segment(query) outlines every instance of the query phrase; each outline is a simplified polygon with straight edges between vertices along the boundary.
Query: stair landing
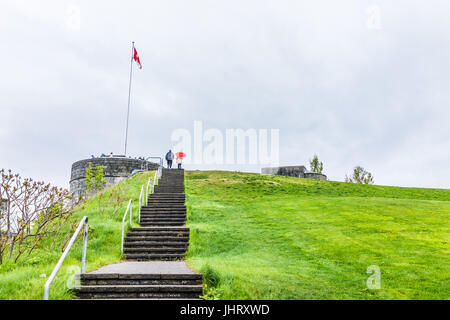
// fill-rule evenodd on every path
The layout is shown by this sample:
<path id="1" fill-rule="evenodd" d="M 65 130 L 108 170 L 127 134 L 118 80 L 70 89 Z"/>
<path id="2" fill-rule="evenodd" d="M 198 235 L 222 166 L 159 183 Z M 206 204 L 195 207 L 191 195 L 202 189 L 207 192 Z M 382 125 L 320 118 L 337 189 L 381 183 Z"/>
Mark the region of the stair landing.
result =
<path id="1" fill-rule="evenodd" d="M 184 261 L 157 261 L 145 262 L 126 261 L 118 263 L 104 266 L 96 270 L 89 273 L 90 274 L 197 274 L 188 267 Z"/>

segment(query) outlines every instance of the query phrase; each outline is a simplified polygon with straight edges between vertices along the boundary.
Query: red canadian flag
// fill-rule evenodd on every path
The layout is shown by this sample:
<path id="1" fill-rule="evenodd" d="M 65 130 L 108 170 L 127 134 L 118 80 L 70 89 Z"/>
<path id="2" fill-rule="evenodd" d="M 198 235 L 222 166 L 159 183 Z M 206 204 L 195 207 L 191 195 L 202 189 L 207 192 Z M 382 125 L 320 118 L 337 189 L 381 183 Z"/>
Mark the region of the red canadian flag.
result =
<path id="1" fill-rule="evenodd" d="M 142 68 L 142 66 L 137 52 L 135 48 L 134 49 L 134 53 L 133 58 L 136 62 L 138 65 L 141 70 Z"/>

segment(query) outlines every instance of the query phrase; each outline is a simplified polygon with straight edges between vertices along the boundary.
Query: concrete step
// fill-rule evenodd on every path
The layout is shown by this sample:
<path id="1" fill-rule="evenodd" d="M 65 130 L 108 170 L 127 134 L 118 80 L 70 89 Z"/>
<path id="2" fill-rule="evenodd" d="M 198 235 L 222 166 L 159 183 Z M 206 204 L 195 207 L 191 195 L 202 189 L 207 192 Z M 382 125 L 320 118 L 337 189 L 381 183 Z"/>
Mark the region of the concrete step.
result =
<path id="1" fill-rule="evenodd" d="M 175 285 L 134 285 L 130 286 L 126 285 L 114 285 L 110 286 L 106 285 L 96 285 L 92 286 L 84 286 L 80 287 L 79 291 L 83 293 L 94 292 L 202 292 L 204 286 L 200 285 L 183 285 L 179 286 Z"/>
<path id="2" fill-rule="evenodd" d="M 148 201 L 148 205 L 144 207 L 151 207 L 151 204 L 154 202 L 166 201 L 169 202 L 180 202 L 185 203 L 186 200 L 184 196 L 183 198 L 179 197 L 181 198 L 149 198 Z"/>
<path id="3" fill-rule="evenodd" d="M 186 220 L 186 217 L 176 217 L 172 218 L 168 217 L 157 217 L 155 218 L 141 217 L 141 223 L 150 222 L 183 222 L 183 224 Z"/>
<path id="4" fill-rule="evenodd" d="M 202 294 L 204 288 L 200 285 L 94 285 L 90 286 L 81 286 L 78 290 L 78 296 L 83 299 L 101 298 L 105 298 L 109 299 L 114 298 L 194 298 L 199 298 Z"/>
<path id="5" fill-rule="evenodd" d="M 126 235 L 129 236 L 133 237 L 152 236 L 163 236 L 180 237 L 184 237 L 189 236 L 189 232 L 175 231 L 176 232 L 164 231 L 154 231 L 156 232 L 148 231 L 141 231 L 139 232 L 131 232 Z"/>
<path id="6" fill-rule="evenodd" d="M 141 220 L 144 219 L 160 219 L 169 218 L 182 219 L 186 219 L 186 214 L 184 213 L 176 214 L 178 213 L 154 213 L 150 214 L 146 213 L 147 214 L 141 214 Z"/>
<path id="7" fill-rule="evenodd" d="M 131 254 L 126 254 L 126 259 L 129 260 L 147 261 L 152 260 L 181 260 L 184 256 L 184 254 L 148 254 L 135 253 Z"/>
<path id="8" fill-rule="evenodd" d="M 155 211 L 151 212 L 141 213 L 141 218 L 144 217 L 159 217 L 157 216 L 166 217 L 178 217 L 176 216 L 182 217 L 186 217 L 186 211 L 179 211 L 173 210 L 175 211 Z"/>
<path id="9" fill-rule="evenodd" d="M 184 179 L 182 178 L 172 177 L 174 178 L 163 178 L 159 180 L 157 185 L 155 186 L 168 185 L 184 185 Z"/>
<path id="10" fill-rule="evenodd" d="M 85 286 L 100 285 L 202 285 L 202 274 L 85 274 L 83 275 L 77 275 L 77 277 L 80 281 L 81 285 Z"/>
<path id="11" fill-rule="evenodd" d="M 99 301 L 105 300 L 110 301 L 108 300 L 121 301 L 126 301 L 133 300 L 131 301 L 137 300 L 142 301 L 140 300 L 149 301 L 168 301 L 175 300 L 192 301 L 190 300 L 197 301 L 201 301 L 204 299 L 198 298 L 90 298 L 92 299 L 87 298 L 85 299 L 77 299 L 80 301 L 88 301 L 97 300 L 95 301 L 101 300 Z"/>
<path id="12" fill-rule="evenodd" d="M 166 220 L 168 221 L 173 220 L 186 219 L 186 215 L 184 214 L 148 214 L 142 215 L 141 213 L 141 221 L 144 220 L 150 221 L 153 220 Z"/>
<path id="13" fill-rule="evenodd" d="M 187 209 L 186 207 L 173 207 L 175 208 L 169 207 L 157 207 L 150 209 L 146 209 L 145 211 L 141 211 L 141 215 L 144 214 L 158 214 L 175 213 L 179 212 L 181 214 L 185 214 Z"/>
<path id="14" fill-rule="evenodd" d="M 173 221 L 169 222 L 169 221 L 158 222 L 152 221 L 154 222 L 142 222 L 142 220 L 140 224 L 143 226 L 183 226 L 185 223 L 185 221 Z"/>
<path id="15" fill-rule="evenodd" d="M 170 236 L 177 237 L 189 236 L 189 232 L 187 231 L 168 231 L 164 230 L 158 231 L 148 231 L 142 230 L 144 231 L 133 231 L 128 233 L 127 236 Z"/>
<path id="16" fill-rule="evenodd" d="M 137 228 L 132 228 L 133 233 L 135 231 L 180 231 L 189 232 L 189 228 L 187 227 L 135 227 Z"/>
<path id="17" fill-rule="evenodd" d="M 146 208 L 142 210 L 141 209 L 141 214 L 144 213 L 150 213 L 159 211 L 163 212 L 166 211 L 184 211 L 185 213 L 186 207 L 187 206 L 183 206 L 181 207 L 174 207 L 176 208 L 168 207 L 169 208 L 159 207 Z"/>
<path id="18" fill-rule="evenodd" d="M 186 196 L 183 194 L 185 193 L 179 194 L 179 193 L 172 197 L 164 196 L 161 197 L 157 196 L 151 197 L 151 195 L 148 199 L 148 203 L 150 203 L 154 201 L 186 201 Z M 152 193 L 155 194 L 156 196 L 156 193 Z"/>
<path id="19" fill-rule="evenodd" d="M 186 216 L 180 215 L 182 216 L 176 215 L 178 216 L 172 215 L 165 215 L 161 217 L 146 216 L 142 216 L 141 218 L 141 222 L 150 222 L 154 221 L 157 222 L 170 221 L 185 222 L 186 220 Z"/>
<path id="20" fill-rule="evenodd" d="M 151 207 L 151 205 L 153 202 L 157 202 L 166 201 L 170 203 L 173 202 L 180 202 L 185 203 L 186 200 L 184 196 L 183 198 L 179 197 L 181 198 L 149 198 L 147 203 L 149 204 L 143 207 Z"/>
<path id="21" fill-rule="evenodd" d="M 159 215 L 160 216 L 164 216 L 171 217 L 175 215 L 186 216 L 186 210 L 155 210 L 153 211 L 141 212 L 141 217 L 150 217 Z"/>
<path id="22" fill-rule="evenodd" d="M 171 193 L 178 196 L 178 195 L 181 196 L 185 196 L 185 191 L 183 190 L 178 190 L 174 191 L 174 190 L 169 191 L 165 190 L 162 190 L 160 191 L 165 193 L 163 194 Z M 159 192 L 155 193 L 153 194 L 159 194 L 157 193 Z"/>
<path id="23" fill-rule="evenodd" d="M 177 194 L 169 193 L 165 193 L 159 192 L 161 193 L 153 193 L 149 195 L 152 196 L 170 196 L 168 197 L 177 196 L 186 196 L 183 194 Z"/>
<path id="24" fill-rule="evenodd" d="M 155 185 L 155 190 L 168 189 L 170 188 L 175 189 L 180 189 L 184 190 L 185 186 L 180 184 L 168 184 L 162 185 L 164 184 L 160 184 L 156 186 Z"/>
<path id="25" fill-rule="evenodd" d="M 173 207 L 171 206 L 180 207 L 184 207 L 186 206 L 186 202 L 183 198 L 183 200 L 172 201 L 158 200 L 152 200 L 148 202 L 148 205 L 142 207 L 141 210 L 151 210 L 155 208 L 156 207 Z"/>
<path id="26" fill-rule="evenodd" d="M 166 194 L 163 195 L 157 194 L 156 193 L 149 196 L 149 201 L 157 200 L 161 199 L 162 200 L 185 200 L 185 194 L 173 194 L 173 196 L 169 196 Z"/>
<path id="27" fill-rule="evenodd" d="M 173 242 L 188 243 L 189 241 L 189 236 L 181 236 L 183 237 L 177 236 L 127 236 L 125 239 L 125 243 L 129 243 L 146 241 L 151 242 L 163 242 L 161 243 L 168 242 Z"/>
<path id="28" fill-rule="evenodd" d="M 170 188 L 179 189 L 183 189 L 185 188 L 184 184 L 180 183 L 175 183 L 171 184 L 167 183 L 165 184 L 159 184 L 155 186 L 155 190 L 159 189 Z"/>
<path id="29" fill-rule="evenodd" d="M 185 208 L 180 209 L 162 208 L 157 208 L 149 210 L 143 211 L 141 211 L 141 216 L 144 215 L 153 215 L 158 214 L 162 215 L 169 214 L 178 214 L 185 215 L 187 211 L 187 209 Z"/>
<path id="30" fill-rule="evenodd" d="M 181 242 L 181 241 L 175 242 L 177 241 L 163 241 L 165 242 L 157 241 L 137 241 L 129 242 L 125 241 L 124 246 L 124 248 L 141 247 L 163 247 L 161 248 L 170 247 L 174 247 L 187 248 L 188 244 L 188 241 Z"/>
<path id="31" fill-rule="evenodd" d="M 164 210 L 163 208 L 159 210 L 156 210 L 141 212 L 141 217 L 144 216 L 149 217 L 157 215 L 163 216 L 167 216 L 169 217 L 175 215 L 186 215 L 187 211 L 186 209 L 168 209 Z"/>
<path id="32" fill-rule="evenodd" d="M 144 207 L 141 211 L 143 210 L 154 209 L 152 208 L 166 207 L 170 208 L 172 207 L 176 208 L 181 207 L 181 208 L 185 207 L 185 205 L 184 201 L 170 202 L 160 201 L 150 202 L 149 206 Z"/>
<path id="33" fill-rule="evenodd" d="M 173 217 L 174 214 L 179 214 L 177 215 L 185 216 L 186 214 L 186 210 L 184 209 L 173 209 L 167 208 L 167 210 L 164 210 L 164 208 L 159 209 L 161 210 L 151 210 L 141 211 L 141 217 L 143 216 L 147 217 L 158 216 L 164 216 L 169 217 L 167 218 Z"/>
<path id="34" fill-rule="evenodd" d="M 168 226 L 182 226 L 186 223 L 186 219 L 177 219 L 175 220 L 141 220 L 141 225 L 144 226 L 148 226 L 152 225 L 157 226 L 163 226 L 161 225 Z"/>
<path id="35" fill-rule="evenodd" d="M 141 218 L 141 223 L 147 222 L 145 223 L 152 222 L 165 222 L 163 221 L 169 222 L 173 221 L 178 222 L 186 222 L 186 217 L 182 217 L 184 218 L 173 218 L 177 220 L 160 220 L 152 218 Z M 176 235 L 180 235 L 179 231 L 175 233 L 170 233 Z M 148 226 L 140 225 L 143 227 L 147 227 Z M 158 233 L 159 234 L 168 234 L 166 233 Z M 133 235 L 139 235 L 134 233 L 133 233 Z M 156 235 L 157 233 L 153 233 Z M 178 226 L 181 227 L 183 226 Z M 188 234 L 190 233 L 185 233 Z M 183 234 L 182 232 L 181 234 Z M 149 220 L 150 219 L 152 220 Z"/>
<path id="36" fill-rule="evenodd" d="M 187 209 L 179 209 L 161 208 L 157 208 L 159 209 L 152 210 L 148 210 L 144 212 L 141 211 L 141 216 L 145 216 L 162 215 L 169 215 L 167 216 L 176 215 L 186 215 L 187 211 Z"/>
<path id="37" fill-rule="evenodd" d="M 167 183 L 165 184 L 157 184 L 159 185 L 155 186 L 155 190 L 165 188 L 183 189 L 186 187 L 181 183 L 175 183 L 171 184 Z"/>
<path id="38" fill-rule="evenodd" d="M 124 248 L 124 252 L 126 255 L 129 254 L 136 254 L 140 253 L 147 254 L 183 254 L 187 251 L 187 247 L 126 247 L 128 248 Z"/>
<path id="39" fill-rule="evenodd" d="M 141 218 L 141 226 L 144 227 L 143 223 L 158 222 L 182 222 L 182 223 L 186 222 L 186 218 L 172 218 L 168 217 L 164 218 L 155 218 L 143 217 L 145 218 Z"/>
<path id="40" fill-rule="evenodd" d="M 157 208 L 173 208 L 171 207 L 178 208 L 186 208 L 185 201 L 176 202 L 172 203 L 162 202 L 164 201 L 159 201 L 157 202 L 150 202 L 149 205 L 142 208 L 141 207 L 141 212 L 144 211 L 149 211 L 153 210 Z"/>
<path id="41" fill-rule="evenodd" d="M 153 204 L 158 203 L 176 204 L 183 204 L 185 203 L 185 199 L 150 199 L 147 205 L 141 207 L 144 208 L 148 208 L 152 207 Z"/>

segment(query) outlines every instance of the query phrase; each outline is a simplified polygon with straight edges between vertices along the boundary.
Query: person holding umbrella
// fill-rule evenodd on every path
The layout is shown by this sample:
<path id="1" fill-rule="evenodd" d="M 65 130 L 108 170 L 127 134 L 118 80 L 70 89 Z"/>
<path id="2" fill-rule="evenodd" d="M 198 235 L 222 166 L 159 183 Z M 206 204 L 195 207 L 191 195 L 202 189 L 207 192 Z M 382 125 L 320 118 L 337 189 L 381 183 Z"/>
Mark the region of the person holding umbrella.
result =
<path id="1" fill-rule="evenodd" d="M 186 156 L 186 154 L 182 152 L 177 152 L 176 155 L 176 162 L 178 166 L 178 169 L 181 169 L 182 162 L 182 158 Z"/>

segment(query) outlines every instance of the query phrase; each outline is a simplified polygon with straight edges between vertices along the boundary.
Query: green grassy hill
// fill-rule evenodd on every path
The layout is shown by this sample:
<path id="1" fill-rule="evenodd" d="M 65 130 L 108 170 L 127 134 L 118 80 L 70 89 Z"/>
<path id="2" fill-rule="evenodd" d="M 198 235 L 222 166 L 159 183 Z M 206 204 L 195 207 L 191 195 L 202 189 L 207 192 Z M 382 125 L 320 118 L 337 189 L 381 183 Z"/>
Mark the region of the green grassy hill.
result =
<path id="1" fill-rule="evenodd" d="M 83 216 L 89 216 L 89 228 L 86 264 L 86 273 L 101 266 L 120 261 L 122 257 L 120 251 L 122 218 L 129 200 L 133 198 L 133 206 L 137 209 L 139 195 L 142 184 L 147 183 L 149 177 L 153 177 L 154 172 L 146 172 L 131 177 L 91 198 L 84 205 L 79 207 L 72 219 L 77 225 Z M 63 236 L 59 236 L 53 246 L 52 243 L 53 239 L 48 239 L 42 243 L 38 249 L 34 251 L 29 258 L 21 260 L 16 264 L 9 262 L 6 256 L 4 263 L 0 265 L 0 300 L 15 299 L 34 299 L 39 300 L 43 298 L 44 285 L 60 257 L 62 253 Z M 83 236 L 81 232 L 50 288 L 50 299 L 70 299 L 74 297 L 69 289 L 73 283 L 74 275 L 80 272 Z M 137 227 L 137 210 L 133 209 L 133 224 Z M 72 235 L 74 231 L 69 231 L 68 225 L 64 230 Z M 98 201 L 101 195 L 100 212 Z"/>
<path id="2" fill-rule="evenodd" d="M 191 233 L 188 262 L 191 267 L 205 274 L 208 285 L 207 297 L 222 299 L 450 299 L 450 248 L 449 244 L 450 190 L 393 187 L 353 184 L 244 173 L 209 171 L 201 172 L 186 172 L 186 181 L 188 216 Z M 381 290 L 367 289 L 366 280 L 371 275 L 365 272 L 370 265 L 380 266 L 381 274 Z"/>

